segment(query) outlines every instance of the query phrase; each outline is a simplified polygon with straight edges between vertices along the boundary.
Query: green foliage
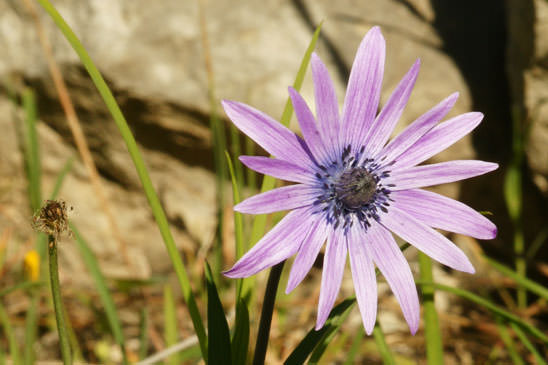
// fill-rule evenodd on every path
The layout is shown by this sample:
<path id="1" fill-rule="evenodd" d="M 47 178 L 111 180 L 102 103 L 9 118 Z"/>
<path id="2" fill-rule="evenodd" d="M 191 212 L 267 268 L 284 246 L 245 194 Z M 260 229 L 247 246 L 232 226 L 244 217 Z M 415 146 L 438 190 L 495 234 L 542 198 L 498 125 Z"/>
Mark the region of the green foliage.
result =
<path id="1" fill-rule="evenodd" d="M 208 358 L 211 364 L 231 364 L 232 357 L 231 352 L 231 346 L 229 328 L 218 293 L 209 265 L 206 262 L 206 268 L 205 272 L 208 297 L 207 311 L 208 315 Z"/>

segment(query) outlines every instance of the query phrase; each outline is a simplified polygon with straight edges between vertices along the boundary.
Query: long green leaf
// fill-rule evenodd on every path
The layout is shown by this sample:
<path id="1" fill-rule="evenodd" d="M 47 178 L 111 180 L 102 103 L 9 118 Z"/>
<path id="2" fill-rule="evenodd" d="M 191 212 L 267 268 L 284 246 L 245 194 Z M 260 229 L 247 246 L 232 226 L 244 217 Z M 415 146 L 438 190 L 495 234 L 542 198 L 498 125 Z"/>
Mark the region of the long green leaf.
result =
<path id="1" fill-rule="evenodd" d="M 197 337 L 198 337 L 204 360 L 207 364 L 207 340 L 204 325 L 195 300 L 187 273 L 169 228 L 168 222 L 141 155 L 136 142 L 126 121 L 111 91 L 80 41 L 62 17 L 48 0 L 37 0 L 40 4 L 52 18 L 58 28 L 63 34 L 76 52 L 102 97 L 118 128 L 127 147 L 135 167 L 159 229 L 178 278 L 184 298 L 187 304 Z"/>
<path id="2" fill-rule="evenodd" d="M 354 340 L 353 340 L 347 357 L 345 360 L 344 365 L 351 365 L 356 363 L 355 358 L 359 350 L 365 335 L 365 332 L 362 326 L 360 325 L 358 329 L 358 332 L 354 334 Z"/>
<path id="3" fill-rule="evenodd" d="M 424 282 L 420 281 L 416 284 L 423 286 L 430 286 L 437 290 L 445 291 L 459 296 L 477 304 L 491 311 L 495 314 L 510 322 L 514 322 L 529 333 L 533 335 L 543 342 L 546 345 L 548 345 L 548 335 L 547 335 L 529 323 L 515 315 L 501 308 L 490 301 L 466 290 L 431 282 Z"/>
<path id="4" fill-rule="evenodd" d="M 209 338 L 208 349 L 209 352 L 208 357 L 210 364 L 225 364 L 230 365 L 232 362 L 230 335 L 228 325 L 213 277 L 209 266 L 206 262 L 206 271 L 205 269 L 208 298 L 207 310 L 208 316 L 208 340 Z"/>
<path id="5" fill-rule="evenodd" d="M 148 311 L 146 307 L 142 307 L 140 315 L 139 332 L 139 360 L 142 360 L 146 358 L 148 350 L 148 324 L 149 320 L 148 315 Z"/>
<path id="6" fill-rule="evenodd" d="M 25 160 L 27 167 L 27 172 L 29 187 L 29 193 L 32 212 L 34 212 L 40 208 L 41 204 L 41 167 L 38 140 L 38 136 L 36 126 L 37 115 L 36 104 L 34 93 L 30 88 L 26 88 L 23 92 L 22 96 L 23 102 L 23 106 L 25 113 Z"/>
<path id="7" fill-rule="evenodd" d="M 313 327 L 288 357 L 283 364 L 289 365 L 298 364 L 303 364 L 316 347 L 326 335 L 330 334 L 334 330 L 339 329 L 342 319 L 346 318 L 347 313 L 353 308 L 356 302 L 354 298 L 349 298 L 335 306 L 331 312 L 329 317 L 322 328 L 316 331 Z"/>
<path id="8" fill-rule="evenodd" d="M 491 258 L 485 256 L 485 258 L 489 264 L 506 276 L 511 278 L 519 284 L 525 288 L 545 299 L 548 300 L 548 288 L 537 283 L 520 275 L 513 270 Z"/>
<path id="9" fill-rule="evenodd" d="M 170 347 L 176 344 L 178 340 L 177 329 L 176 307 L 175 304 L 172 290 L 170 285 L 166 284 L 164 287 L 164 334 L 166 343 L 166 347 Z M 166 363 L 168 365 L 178 365 L 180 362 L 179 355 L 178 353 L 174 353 L 167 358 Z"/>
<path id="10" fill-rule="evenodd" d="M 234 332 L 231 343 L 232 359 L 232 364 L 245 364 L 247 359 L 249 342 L 250 333 L 249 312 L 247 304 L 241 298 L 236 306 L 236 315 Z"/>
<path id="11" fill-rule="evenodd" d="M 0 290 L 0 298 L 15 291 L 19 290 L 30 289 L 44 285 L 44 283 L 42 282 L 27 281 L 20 283 L 19 283 L 8 288 L 7 288 Z"/>
<path id="12" fill-rule="evenodd" d="M 70 223 L 70 227 L 74 235 L 76 245 L 87 268 L 93 279 L 104 309 L 110 327 L 115 340 L 120 347 L 123 357 L 124 363 L 128 362 L 126 355 L 124 334 L 123 336 L 121 323 L 117 314 L 116 307 L 113 299 L 110 293 L 105 279 L 101 271 L 97 260 L 94 254 L 91 250 L 88 244 L 74 224 Z"/>
<path id="13" fill-rule="evenodd" d="M 428 364 L 443 364 L 443 350 L 442 337 L 440 329 L 438 317 L 435 306 L 434 299 L 434 288 L 427 286 L 422 286 L 422 295 L 424 319 L 425 325 L 425 337 L 427 358 Z M 420 252 L 419 255 L 420 277 L 422 281 L 433 281 L 432 270 L 432 261 L 428 256 Z"/>

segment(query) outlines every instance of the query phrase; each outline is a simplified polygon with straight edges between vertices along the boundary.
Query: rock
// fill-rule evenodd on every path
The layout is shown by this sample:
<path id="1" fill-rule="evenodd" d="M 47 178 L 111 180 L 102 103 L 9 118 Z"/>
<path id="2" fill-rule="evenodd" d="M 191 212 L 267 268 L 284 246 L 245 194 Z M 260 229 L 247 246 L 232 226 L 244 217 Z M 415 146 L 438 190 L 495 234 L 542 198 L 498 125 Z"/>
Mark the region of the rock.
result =
<path id="1" fill-rule="evenodd" d="M 66 0 L 57 0 L 54 4 L 79 37 L 112 89 L 141 148 L 181 249 L 192 253 L 211 242 L 216 224 L 210 136 L 208 127 L 210 111 L 198 3 L 172 0 L 151 3 L 143 0 L 108 2 L 93 0 L 77 3 Z M 360 41 L 370 27 L 379 23 L 387 40 L 387 60 L 382 99 L 383 103 L 417 57 L 422 59 L 422 69 L 413 94 L 397 131 L 451 93 L 459 91 L 461 96 L 451 115 L 467 112 L 471 107 L 470 93 L 457 67 L 445 53 L 440 39 L 432 25 L 434 10 L 427 0 L 373 2 L 277 1 L 247 2 L 237 5 L 228 0 L 205 3 L 204 13 L 210 48 L 216 96 L 245 102 L 277 118 L 287 101 L 287 86 L 291 85 L 316 23 L 327 18 L 318 50 L 333 76 L 341 105 L 348 71 Z M 54 55 L 60 66 L 106 189 L 122 234 L 130 249 L 129 255 L 145 277 L 151 271 L 168 269 L 169 263 L 136 174 L 119 133 L 102 101 L 74 52 L 46 14 L 39 8 L 41 21 L 51 42 Z M 40 125 L 46 193 L 67 158 L 74 154 L 71 136 L 49 75 L 32 20 L 22 2 L 2 2 L 0 6 L 0 42 L 7 55 L 0 60 L 0 76 L 17 75 L 38 93 L 39 115 L 46 124 Z M 100 210 L 83 167 L 77 162 L 65 182 L 62 197 L 76 207 L 75 221 L 103 261 L 104 269 L 118 277 L 127 271 L 105 217 Z M 22 161 L 12 140 L 2 147 L 2 156 L 10 156 L 8 167 L 2 157 L 1 176 L 12 176 L 18 182 L 8 182 L 11 206 L 24 205 L 25 195 Z M 432 161 L 474 157 L 471 140 L 467 137 Z M 309 103 L 313 104 L 311 76 L 307 74 L 303 94 Z M 458 185 L 446 185 L 441 191 L 454 197 L 458 192 Z M 9 112 L 0 115 L 0 123 L 7 128 L 12 124 Z M 68 253 L 73 270 L 81 270 L 81 263 Z M 6 109 L 6 98 L 0 97 Z"/>

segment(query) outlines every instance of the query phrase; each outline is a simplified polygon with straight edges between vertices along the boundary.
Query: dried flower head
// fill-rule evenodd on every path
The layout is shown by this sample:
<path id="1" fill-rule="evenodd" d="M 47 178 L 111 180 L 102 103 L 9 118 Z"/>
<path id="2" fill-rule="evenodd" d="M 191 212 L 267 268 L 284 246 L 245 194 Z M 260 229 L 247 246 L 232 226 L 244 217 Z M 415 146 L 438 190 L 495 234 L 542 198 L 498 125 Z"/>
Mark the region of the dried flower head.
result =
<path id="1" fill-rule="evenodd" d="M 65 202 L 61 200 L 47 200 L 44 206 L 34 214 L 32 224 L 33 228 L 38 231 L 49 235 L 53 235 L 57 237 L 64 232 L 67 232 L 71 236 L 71 232 L 68 226 L 68 212 L 74 210 L 71 205 L 67 210 L 67 206 Z"/>
<path id="2" fill-rule="evenodd" d="M 440 263 L 457 270 L 473 274 L 474 268 L 462 250 L 440 233 L 437 229 L 468 235 L 480 239 L 493 239 L 497 231 L 494 224 L 473 209 L 457 201 L 423 189 L 430 186 L 457 181 L 484 174 L 497 168 L 498 164 L 472 160 L 444 162 L 424 165 L 420 164 L 457 141 L 476 127 L 484 116 L 480 113 L 464 113 L 439 124 L 457 100 L 457 93 L 451 95 L 418 118 L 397 136 L 389 139 L 406 105 L 417 78 L 420 62 L 415 62 L 378 113 L 385 58 L 385 42 L 379 27 L 374 27 L 364 38 L 358 50 L 351 72 L 343 108 L 340 115 L 334 86 L 326 68 L 317 55 L 312 56 L 311 65 L 316 97 L 316 116 L 294 88 L 288 90 L 303 134 L 302 138 L 263 113 L 247 105 L 231 101 L 223 101 L 225 112 L 237 127 L 275 157 L 241 156 L 240 160 L 250 169 L 297 184 L 282 187 L 251 197 L 237 205 L 234 209 L 242 213 L 261 214 L 290 210 L 288 214 L 232 267 L 224 275 L 234 278 L 249 277 L 296 254 L 286 291 L 290 292 L 302 281 L 326 242 L 316 329 L 323 327 L 337 297 L 348 256 L 360 311 L 366 332 L 372 333 L 377 313 L 377 291 L 375 264 L 385 277 L 400 304 L 411 331 L 415 333 L 419 327 L 420 307 L 412 272 L 393 236 L 397 235 Z"/>

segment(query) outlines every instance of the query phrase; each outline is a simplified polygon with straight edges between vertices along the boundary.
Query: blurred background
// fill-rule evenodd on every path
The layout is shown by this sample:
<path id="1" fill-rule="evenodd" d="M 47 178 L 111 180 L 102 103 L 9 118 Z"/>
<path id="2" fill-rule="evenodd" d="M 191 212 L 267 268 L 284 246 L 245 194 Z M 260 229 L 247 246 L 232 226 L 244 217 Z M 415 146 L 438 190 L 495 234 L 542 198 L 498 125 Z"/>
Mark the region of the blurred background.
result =
<path id="1" fill-rule="evenodd" d="M 379 1 L 277 0 L 143 1 L 57 0 L 52 3 L 75 31 L 114 93 L 138 143 L 169 220 L 175 240 L 190 273 L 195 290 L 200 291 L 204 259 L 215 260 L 218 269 L 227 269 L 234 261 L 231 189 L 228 179 L 221 184 L 224 198 L 217 194 L 213 144 L 222 143 L 210 133 L 210 119 L 216 113 L 225 126 L 228 151 L 237 140 L 243 150 L 265 154 L 242 137 L 229 134 L 229 123 L 218 102 L 223 98 L 245 102 L 279 119 L 305 50 L 317 25 L 324 21 L 316 50 L 332 73 L 341 105 L 353 56 L 365 32 L 379 24 L 388 44 L 381 103 L 386 99 L 417 57 L 423 68 L 397 131 L 454 91 L 461 95 L 449 117 L 471 110 L 486 114 L 483 123 L 471 134 L 431 161 L 475 158 L 500 163 L 498 171 L 460 184 L 449 184 L 435 189 L 483 212 L 500 228 L 496 240 L 481 242 L 455 234 L 449 237 L 467 252 L 479 272 L 473 277 L 435 266 L 435 281 L 472 290 L 510 309 L 516 309 L 514 284 L 500 276 L 481 259 L 482 253 L 514 267 L 516 237 L 523 240 L 528 277 L 546 285 L 548 278 L 548 246 L 544 244 L 548 233 L 548 2 L 544 0 L 385 0 Z M 71 218 L 96 255 L 113 294 L 126 335 L 128 351 L 138 352 L 141 308 L 149 310 L 150 354 L 165 349 L 163 311 L 164 285 L 174 281 L 173 270 L 127 150 L 112 119 L 78 57 L 44 11 L 35 4 L 33 11 L 25 1 L 0 1 L 0 198 L 0 290 L 25 278 L 25 258 L 36 240 L 30 222 L 33 214 L 21 130 L 25 117 L 25 95 L 34 95 L 42 172 L 42 194 L 46 200 L 69 158 L 75 157 L 58 196 L 75 208 Z M 120 361 L 92 281 L 78 249 L 68 237 L 60 243 L 60 274 L 66 309 L 85 360 L 103 363 Z M 508 363 L 511 360 L 489 312 L 441 291 L 436 297 L 444 341 L 446 364 Z M 321 272 L 316 268 L 290 296 L 280 294 L 267 363 L 281 363 L 314 322 Z M 380 289 L 379 319 L 389 345 L 401 363 L 425 363 L 423 332 L 410 336 L 397 303 L 384 282 Z M 38 37 L 48 39 L 53 57 L 60 70 L 101 180 L 103 200 L 79 154 L 48 67 L 47 56 Z M 56 334 L 50 330 L 52 317 L 45 291 L 38 315 L 39 328 L 35 348 L 38 360 L 58 359 Z M 24 319 L 31 299 L 22 291 L 1 298 L 18 338 L 24 338 Z M 348 348 L 361 325 L 358 310 L 353 310 L 336 340 L 337 349 L 325 355 L 326 362 L 341 361 L 340 351 Z M 547 304 L 530 295 L 528 302 L 536 305 L 518 309 L 541 329 L 548 329 Z M 191 321 L 174 284 L 180 340 L 193 336 Z M 358 359 L 377 364 L 381 360 L 371 339 L 364 338 Z M 309 103 L 313 102 L 312 80 L 308 74 L 301 92 Z M 255 283 L 259 309 L 266 276 L 262 272 Z M 228 317 L 234 306 L 232 289 L 222 297 Z M 346 275 L 341 298 L 353 294 L 350 276 Z M 417 270 L 415 249 L 407 251 L 413 270 Z M 508 211 L 516 201 L 524 207 L 516 214 Z M 219 255 L 214 254 L 219 236 L 223 243 Z M 7 349 L 7 340 L 0 334 L 0 348 Z M 254 192 L 249 177 L 245 197 Z M 510 169 L 518 174 L 516 180 L 506 178 Z M 197 351 L 184 361 L 197 362 Z M 259 318 L 252 318 L 253 331 Z M 230 280 L 220 286 L 229 288 Z"/>

